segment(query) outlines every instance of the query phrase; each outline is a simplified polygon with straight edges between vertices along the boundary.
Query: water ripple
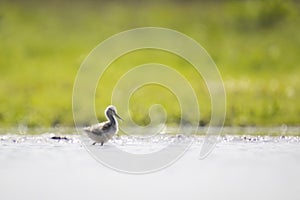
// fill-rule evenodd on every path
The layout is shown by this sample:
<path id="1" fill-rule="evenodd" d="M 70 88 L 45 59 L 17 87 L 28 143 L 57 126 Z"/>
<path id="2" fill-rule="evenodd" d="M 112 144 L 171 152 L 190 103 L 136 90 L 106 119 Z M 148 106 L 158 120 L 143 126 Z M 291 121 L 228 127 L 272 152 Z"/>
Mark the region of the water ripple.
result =
<path id="1" fill-rule="evenodd" d="M 121 136 L 114 136 L 110 143 L 118 146 L 139 145 L 159 145 L 182 144 L 190 143 L 197 144 L 202 144 L 205 139 L 205 136 L 186 136 L 181 134 L 173 135 L 162 134 L 151 137 L 144 137 L 123 135 Z M 10 134 L 0 135 L 0 145 L 15 145 L 22 144 L 27 145 L 56 145 L 79 144 L 81 143 L 80 136 L 76 134 L 68 135 L 59 135 L 52 133 L 47 133 L 39 135 L 24 135 Z M 250 143 L 255 143 L 259 144 L 268 143 L 287 143 L 285 144 L 294 143 L 300 143 L 300 136 L 269 136 L 233 135 L 218 136 L 218 143 L 224 144 L 239 143 L 247 144 Z"/>

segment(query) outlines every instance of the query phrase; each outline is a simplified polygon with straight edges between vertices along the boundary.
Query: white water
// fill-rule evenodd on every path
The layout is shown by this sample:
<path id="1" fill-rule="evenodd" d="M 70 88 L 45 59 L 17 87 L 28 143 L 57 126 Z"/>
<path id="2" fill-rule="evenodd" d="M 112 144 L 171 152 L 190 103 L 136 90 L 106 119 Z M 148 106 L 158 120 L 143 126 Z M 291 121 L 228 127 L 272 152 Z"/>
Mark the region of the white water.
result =
<path id="1" fill-rule="evenodd" d="M 212 153 L 204 160 L 198 160 L 199 153 L 203 137 L 193 137 L 194 143 L 182 158 L 169 167 L 155 173 L 140 175 L 133 175 L 117 172 L 106 167 L 95 160 L 82 146 L 78 135 L 65 135 L 66 139 L 58 140 L 50 139 L 54 134 L 45 134 L 37 136 L 17 135 L 0 135 L 0 200 L 29 199 L 70 199 L 74 200 L 81 199 L 128 199 L 132 200 L 139 199 L 187 199 L 191 200 L 208 199 L 260 199 L 264 200 L 271 199 L 279 199 L 300 200 L 300 137 L 242 136 L 223 136 Z M 125 137 L 117 137 L 112 141 L 99 148 L 106 148 L 109 152 L 111 145 L 118 145 L 130 151 L 142 148 L 144 144 L 150 145 L 154 148 L 160 148 L 163 142 L 157 142 L 135 140 Z M 169 140 L 174 139 L 174 136 L 165 136 L 165 142 Z"/>

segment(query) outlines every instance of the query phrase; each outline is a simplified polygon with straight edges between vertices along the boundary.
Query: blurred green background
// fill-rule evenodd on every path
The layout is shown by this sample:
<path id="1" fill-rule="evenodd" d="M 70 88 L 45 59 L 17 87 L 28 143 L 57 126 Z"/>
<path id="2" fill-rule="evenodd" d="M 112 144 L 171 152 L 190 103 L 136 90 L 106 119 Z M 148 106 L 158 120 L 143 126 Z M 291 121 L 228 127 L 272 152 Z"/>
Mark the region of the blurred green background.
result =
<path id="1" fill-rule="evenodd" d="M 148 26 L 156 26 L 174 29 L 188 35 L 200 43 L 213 58 L 223 78 L 227 95 L 227 112 L 225 124 L 229 126 L 257 126 L 300 125 L 300 68 L 299 64 L 300 46 L 300 3 L 296 1 L 281 0 L 247 1 L 157 1 L 57 1 L 0 1 L 0 126 L 5 127 L 23 125 L 30 127 L 45 126 L 73 126 L 72 105 L 72 90 L 77 71 L 88 53 L 100 42 L 114 34 L 133 28 Z M 154 62 L 150 58 L 156 58 L 156 62 L 172 66 L 190 78 L 199 95 L 202 114 L 201 125 L 206 125 L 210 118 L 209 98 L 206 89 L 201 84 L 197 85 L 196 78 L 192 78 L 194 73 L 190 66 L 179 58 L 168 53 L 148 50 L 128 55 L 117 60 L 107 73 L 112 75 L 100 82 L 99 91 L 107 94 L 121 74 L 122 69 L 149 61 Z M 132 112 L 137 123 L 144 124 L 149 123 L 147 112 L 150 104 L 155 103 L 155 96 L 148 94 L 162 89 L 152 86 L 132 96 Z M 160 104 L 166 104 L 170 123 L 179 122 L 178 106 L 172 106 L 168 91 Z M 102 96 L 96 103 L 99 119 L 104 120 L 103 110 L 111 100 Z"/>

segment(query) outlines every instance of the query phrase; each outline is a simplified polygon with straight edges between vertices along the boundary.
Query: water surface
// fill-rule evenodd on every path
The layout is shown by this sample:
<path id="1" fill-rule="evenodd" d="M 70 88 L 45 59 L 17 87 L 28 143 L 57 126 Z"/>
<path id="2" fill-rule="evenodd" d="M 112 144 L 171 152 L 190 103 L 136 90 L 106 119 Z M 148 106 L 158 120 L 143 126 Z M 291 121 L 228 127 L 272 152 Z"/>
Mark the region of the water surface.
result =
<path id="1" fill-rule="evenodd" d="M 124 174 L 110 169 L 97 162 L 86 150 L 81 143 L 79 135 L 48 131 L 40 135 L 16 134 L 11 133 L 0 135 L 0 199 L 100 199 L 210 199 L 296 199 L 300 199 L 299 189 L 300 171 L 300 136 L 293 135 L 271 136 L 272 134 L 262 136 L 258 135 L 222 135 L 216 147 L 208 157 L 202 160 L 198 159 L 199 153 L 204 136 L 191 136 L 187 138 L 185 136 L 164 134 L 147 140 L 125 135 L 116 137 L 104 146 L 99 146 L 95 148 L 103 148 L 107 151 L 113 150 L 113 145 L 133 153 L 143 151 L 153 151 L 160 148 L 170 141 L 175 141 L 179 145 L 187 139 L 194 140 L 192 145 L 183 157 L 169 167 L 154 173 L 139 175 Z"/>

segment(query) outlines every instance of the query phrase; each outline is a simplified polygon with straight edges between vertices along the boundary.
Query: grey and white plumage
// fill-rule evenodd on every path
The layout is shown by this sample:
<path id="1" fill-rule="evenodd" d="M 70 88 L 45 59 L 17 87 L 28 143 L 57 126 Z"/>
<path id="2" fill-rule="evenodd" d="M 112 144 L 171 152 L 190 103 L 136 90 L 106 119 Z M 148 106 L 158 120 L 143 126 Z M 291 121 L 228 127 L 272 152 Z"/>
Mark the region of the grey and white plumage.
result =
<path id="1" fill-rule="evenodd" d="M 117 111 L 115 107 L 111 105 L 106 108 L 105 112 L 106 118 L 107 116 L 108 121 L 100 123 L 87 127 L 84 128 L 84 130 L 88 135 L 91 139 L 95 141 L 93 144 L 94 146 L 96 143 L 100 143 L 102 145 L 101 146 L 106 142 L 112 138 L 115 133 L 117 133 L 118 129 L 118 123 L 115 117 L 116 117 L 122 120 L 122 119 L 117 113 Z"/>

